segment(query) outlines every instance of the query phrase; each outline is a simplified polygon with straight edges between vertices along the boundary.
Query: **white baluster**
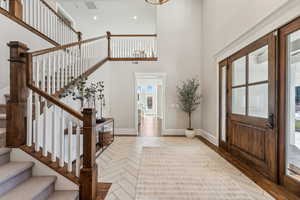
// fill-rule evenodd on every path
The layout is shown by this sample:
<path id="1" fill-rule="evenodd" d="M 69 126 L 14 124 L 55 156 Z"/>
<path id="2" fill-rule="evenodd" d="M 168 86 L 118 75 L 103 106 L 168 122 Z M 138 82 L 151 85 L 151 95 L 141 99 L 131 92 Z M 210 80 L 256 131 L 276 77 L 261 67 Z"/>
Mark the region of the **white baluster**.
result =
<path id="1" fill-rule="evenodd" d="M 57 155 L 56 147 L 57 143 L 56 139 L 57 141 L 56 137 L 57 133 L 56 120 L 56 111 L 57 109 L 55 105 L 53 105 L 52 118 L 52 159 L 51 157 L 52 162 L 56 162 L 56 153 Z"/>
<path id="2" fill-rule="evenodd" d="M 32 7 L 31 14 L 32 12 L 31 19 L 31 26 L 34 27 L 35 27 L 35 19 L 36 5 L 36 1 L 37 0 L 33 1 L 32 5 L 31 3 Z M 38 14 L 37 12 L 36 14 Z"/>
<path id="3" fill-rule="evenodd" d="M 116 50 L 116 58 L 119 58 L 120 56 L 119 46 L 120 47 L 119 39 L 115 39 L 116 41 L 116 48 L 115 46 Z"/>
<path id="4" fill-rule="evenodd" d="M 64 138 L 65 124 L 64 111 L 65 110 L 61 109 L 60 118 L 60 132 L 59 130 L 60 138 L 60 150 L 59 165 L 60 167 L 64 167 Z"/>
<path id="5" fill-rule="evenodd" d="M 76 129 L 76 176 L 79 177 L 80 175 L 81 160 L 80 149 L 81 145 L 80 136 L 80 132 L 81 132 L 79 124 L 78 125 Z"/>
<path id="6" fill-rule="evenodd" d="M 61 77 L 62 81 L 61 84 L 61 88 L 64 88 L 65 84 L 65 51 L 62 50 L 61 53 L 61 72 L 62 70 Z"/>
<path id="7" fill-rule="evenodd" d="M 67 54 L 69 54 L 65 51 L 63 55 L 64 59 L 63 58 L 64 62 L 64 66 L 63 64 L 64 70 L 64 78 L 65 76 L 64 84 L 64 88 L 68 83 L 68 65 L 67 61 L 68 63 Z"/>
<path id="8" fill-rule="evenodd" d="M 46 92 L 46 88 L 45 79 L 46 79 L 45 75 L 46 65 L 46 61 L 44 56 L 42 56 L 42 77 L 41 81 L 42 81 L 41 85 L 41 89 Z"/>
<path id="9" fill-rule="evenodd" d="M 27 146 L 31 147 L 32 145 L 32 90 L 29 89 L 28 96 L 29 94 L 27 101 Z"/>
<path id="10" fill-rule="evenodd" d="M 39 152 L 40 148 L 39 141 L 39 135 L 40 129 L 39 131 L 40 121 L 40 102 L 38 94 L 36 92 L 35 99 L 35 122 L 36 120 L 35 125 L 36 125 L 35 130 L 35 135 L 36 133 L 35 140 L 36 140 L 35 143 L 35 151 L 38 152 Z"/>
<path id="11" fill-rule="evenodd" d="M 53 56 L 50 56 L 53 54 L 49 53 L 48 58 L 48 65 L 47 69 L 48 67 L 47 74 L 47 90 L 48 94 L 51 94 L 51 83 L 52 77 L 51 73 L 52 65 L 51 67 L 52 63 L 52 60 L 51 60 Z"/>
<path id="12" fill-rule="evenodd" d="M 25 4 L 25 0 L 22 0 L 21 3 L 23 6 L 22 20 L 25 21 L 26 21 L 26 6 L 28 5 Z M 2 7 L 2 6 L 1 5 L 1 7 Z"/>
<path id="13" fill-rule="evenodd" d="M 57 63 L 56 60 L 57 56 L 57 52 L 54 52 L 53 55 L 53 68 L 52 72 L 53 70 L 52 75 L 52 92 L 53 94 L 56 93 L 56 85 L 57 81 L 56 72 L 57 74 L 56 67 Z"/>
<path id="14" fill-rule="evenodd" d="M 79 61 L 78 63 L 79 59 L 78 61 L 79 54 L 78 51 L 78 47 L 75 47 L 75 77 L 76 79 L 79 75 Z"/>
<path id="15" fill-rule="evenodd" d="M 69 61 L 70 54 L 69 49 L 66 49 L 65 52 L 65 66 L 66 80 L 66 84 L 65 84 L 66 86 L 69 82 L 70 75 L 69 74 L 70 68 L 69 63 L 70 59 Z"/>
<path id="16" fill-rule="evenodd" d="M 25 0 L 24 3 L 25 9 L 24 7 L 25 17 L 23 20 L 23 21 L 28 23 L 29 25 L 29 11 L 30 5 L 28 4 L 28 0 Z"/>
<path id="17" fill-rule="evenodd" d="M 44 102 L 44 106 L 42 103 L 43 109 L 43 131 L 42 129 L 43 133 L 43 156 L 46 157 L 47 157 L 47 152 L 48 154 L 47 147 L 47 143 L 48 127 L 48 107 L 46 99 Z"/>
<path id="18" fill-rule="evenodd" d="M 72 139 L 73 129 L 72 122 L 70 119 L 68 130 L 68 146 L 69 144 L 68 149 L 68 172 L 72 172 L 72 158 L 73 160 L 72 155 Z"/>
<path id="19" fill-rule="evenodd" d="M 70 61 L 70 83 L 72 80 L 72 76 L 74 79 L 74 67 L 73 69 L 74 65 L 74 54 L 73 47 L 71 47 L 70 50 L 70 57 L 69 55 Z"/>
<path id="20" fill-rule="evenodd" d="M 84 44 L 82 45 L 83 51 L 83 56 L 82 54 L 83 58 L 83 74 L 85 72 L 86 62 L 86 44 Z"/>
<path id="21" fill-rule="evenodd" d="M 37 153 L 40 149 L 39 148 L 39 127 L 40 121 L 39 123 L 40 113 L 40 103 L 39 96 L 36 92 L 35 94 L 35 150 Z M 37 58 L 36 63 L 35 77 L 36 87 L 39 88 L 39 61 Z"/>

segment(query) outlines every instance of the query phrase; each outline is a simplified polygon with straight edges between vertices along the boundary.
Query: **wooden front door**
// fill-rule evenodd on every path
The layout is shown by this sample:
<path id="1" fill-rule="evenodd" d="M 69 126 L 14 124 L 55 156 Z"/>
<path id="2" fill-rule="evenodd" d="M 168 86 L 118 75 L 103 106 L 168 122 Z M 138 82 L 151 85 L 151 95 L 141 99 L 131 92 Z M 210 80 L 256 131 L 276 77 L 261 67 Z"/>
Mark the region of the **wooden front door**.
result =
<path id="1" fill-rule="evenodd" d="M 230 153 L 241 160 L 273 181 L 277 181 L 277 146 L 276 101 L 276 34 L 272 33 L 248 46 L 232 56 L 228 60 L 228 137 L 228 149 Z"/>

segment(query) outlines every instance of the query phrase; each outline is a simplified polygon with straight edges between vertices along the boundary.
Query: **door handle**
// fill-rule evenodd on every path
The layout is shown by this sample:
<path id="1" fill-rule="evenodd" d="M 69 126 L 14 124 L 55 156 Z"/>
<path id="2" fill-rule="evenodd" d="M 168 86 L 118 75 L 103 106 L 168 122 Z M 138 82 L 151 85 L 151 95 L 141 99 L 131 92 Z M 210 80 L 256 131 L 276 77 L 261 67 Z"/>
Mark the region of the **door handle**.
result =
<path id="1" fill-rule="evenodd" d="M 274 127 L 274 114 L 269 114 L 268 116 L 268 120 L 267 124 L 266 124 L 268 128 L 273 129 Z"/>

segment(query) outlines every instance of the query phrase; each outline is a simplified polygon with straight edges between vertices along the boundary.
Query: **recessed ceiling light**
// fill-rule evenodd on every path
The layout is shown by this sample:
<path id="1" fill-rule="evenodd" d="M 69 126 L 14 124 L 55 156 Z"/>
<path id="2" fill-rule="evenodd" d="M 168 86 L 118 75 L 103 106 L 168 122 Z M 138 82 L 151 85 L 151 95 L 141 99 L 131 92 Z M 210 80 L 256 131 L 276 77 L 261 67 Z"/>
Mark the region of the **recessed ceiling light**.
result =
<path id="1" fill-rule="evenodd" d="M 136 20 L 139 18 L 137 16 L 133 16 L 133 19 Z"/>
<path id="2" fill-rule="evenodd" d="M 94 16 L 93 18 L 94 20 L 98 20 L 98 16 Z"/>

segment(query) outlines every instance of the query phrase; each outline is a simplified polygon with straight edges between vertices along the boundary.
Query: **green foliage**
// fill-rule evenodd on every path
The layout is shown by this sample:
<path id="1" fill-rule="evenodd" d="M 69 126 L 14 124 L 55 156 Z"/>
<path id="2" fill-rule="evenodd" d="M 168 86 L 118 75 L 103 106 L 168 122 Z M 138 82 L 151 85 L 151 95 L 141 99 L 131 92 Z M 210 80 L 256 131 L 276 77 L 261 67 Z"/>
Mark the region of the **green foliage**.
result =
<path id="1" fill-rule="evenodd" d="M 197 93 L 200 85 L 199 81 L 197 79 L 193 78 L 182 82 L 183 83 L 179 86 L 177 86 L 177 92 L 179 100 L 179 105 L 182 110 L 187 113 L 191 113 L 197 109 L 200 104 L 201 96 L 201 95 Z"/>
<path id="2" fill-rule="evenodd" d="M 177 94 L 179 101 L 179 106 L 181 109 L 183 111 L 188 114 L 189 118 L 189 129 L 191 129 L 191 114 L 197 109 L 200 104 L 201 96 L 202 95 L 198 94 L 198 90 L 200 85 L 199 80 L 198 80 L 195 78 L 191 79 L 189 79 L 185 81 L 184 80 L 180 86 L 177 86 Z"/>
<path id="3" fill-rule="evenodd" d="M 66 97 L 70 95 L 70 97 L 71 95 L 73 100 L 79 100 L 83 103 L 85 101 L 89 102 L 91 99 L 92 101 L 99 100 L 104 101 L 104 82 L 102 81 L 95 83 L 91 83 L 88 87 L 87 84 L 87 77 L 81 76 L 76 81 L 61 97 Z M 72 81 L 74 81 L 74 79 L 72 76 Z"/>

